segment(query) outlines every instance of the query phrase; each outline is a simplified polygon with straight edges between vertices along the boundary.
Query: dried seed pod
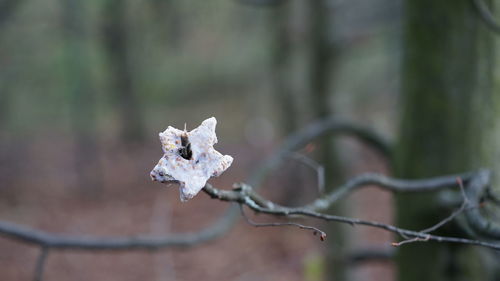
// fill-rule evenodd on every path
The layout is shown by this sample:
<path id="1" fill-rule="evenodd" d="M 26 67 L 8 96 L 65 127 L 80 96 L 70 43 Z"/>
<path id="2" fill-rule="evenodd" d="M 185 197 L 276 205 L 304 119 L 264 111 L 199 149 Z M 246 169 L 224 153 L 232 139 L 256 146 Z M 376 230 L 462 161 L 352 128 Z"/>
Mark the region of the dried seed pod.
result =
<path id="1" fill-rule="evenodd" d="M 200 126 L 189 132 L 177 129 L 170 126 L 163 132 L 159 134 L 160 139 L 164 155 L 151 172 L 150 175 L 153 180 L 165 183 L 176 182 L 180 184 L 180 199 L 184 202 L 195 196 L 205 185 L 208 179 L 213 176 L 219 176 L 232 164 L 233 158 L 228 155 L 223 155 L 214 149 L 213 147 L 217 142 L 215 131 L 217 120 L 213 117 L 203 121 Z"/>

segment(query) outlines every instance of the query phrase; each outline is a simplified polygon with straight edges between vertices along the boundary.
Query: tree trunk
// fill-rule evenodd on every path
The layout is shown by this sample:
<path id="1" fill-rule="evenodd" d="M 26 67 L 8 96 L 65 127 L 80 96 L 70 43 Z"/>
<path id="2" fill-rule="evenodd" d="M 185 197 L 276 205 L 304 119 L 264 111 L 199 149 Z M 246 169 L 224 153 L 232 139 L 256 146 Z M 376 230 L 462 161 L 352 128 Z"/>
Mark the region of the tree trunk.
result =
<path id="1" fill-rule="evenodd" d="M 140 102 L 136 94 L 134 86 L 134 80 L 131 63 L 128 38 L 126 27 L 126 1 L 118 0 L 106 0 L 104 5 L 103 16 L 104 25 L 103 26 L 103 44 L 109 64 L 111 89 L 120 119 L 120 134 L 123 142 L 129 143 L 139 141 L 144 138 L 144 129 L 142 112 Z"/>
<path id="2" fill-rule="evenodd" d="M 3 61 L 2 80 L 0 80 L 0 130 L 5 129 L 9 121 L 10 115 L 10 102 L 12 98 L 11 88 L 13 81 L 12 74 L 7 70 L 11 68 L 5 64 L 5 57 L 3 47 L 0 51 L 0 60 Z M 10 21 L 16 14 L 19 9 L 23 7 L 24 1 L 22 0 L 4 0 L 0 2 L 0 43 L 4 43 L 2 42 L 5 41 L 3 32 Z"/>
<path id="3" fill-rule="evenodd" d="M 62 20 L 64 52 L 63 64 L 65 69 L 65 80 L 67 87 L 68 94 L 70 98 L 71 122 L 72 129 L 75 137 L 75 166 L 77 177 L 77 185 L 87 194 L 95 195 L 101 184 L 101 171 L 98 159 L 96 135 L 95 97 L 91 88 L 87 49 L 85 45 L 85 29 L 84 12 L 81 1 L 75 0 L 62 0 Z"/>
<path id="4" fill-rule="evenodd" d="M 20 0 L 4 0 L 0 2 L 0 27 L 2 27 L 7 23 L 8 23 L 10 19 L 14 16 L 15 16 L 16 12 L 22 5 L 26 1 Z"/>
<path id="5" fill-rule="evenodd" d="M 182 37 L 185 31 L 183 29 L 183 15 L 182 10 L 180 6 L 182 4 L 182 0 L 150 0 L 149 3 L 151 7 L 154 22 L 154 26 L 159 29 L 160 40 L 167 46 L 173 48 L 177 48 L 181 47 Z"/>
<path id="6" fill-rule="evenodd" d="M 334 46 L 330 39 L 332 29 L 329 18 L 332 12 L 328 6 L 328 2 L 323 0 L 317 0 L 315 1 L 309 1 L 310 59 L 309 80 L 308 78 L 313 116 L 316 119 L 320 119 L 325 118 L 333 114 L 330 104 L 331 94 L 330 87 L 332 68 L 336 57 Z M 341 224 L 329 224 L 327 231 L 334 234 L 328 240 L 327 264 L 329 265 L 327 269 L 327 280 L 341 281 L 348 280 L 347 270 L 343 259 L 347 253 L 348 243 L 346 236 L 346 229 Z M 327 189 L 335 186 L 342 181 L 340 168 L 335 151 L 335 144 L 333 138 L 327 136 L 320 141 L 319 150 L 325 170 L 325 182 Z M 339 215 L 345 215 L 345 206 L 340 201 L 329 211 Z"/>
<path id="7" fill-rule="evenodd" d="M 289 135 L 298 129 L 299 114 L 291 85 L 291 70 L 292 48 L 290 22 L 291 7 L 292 3 L 286 2 L 271 8 L 273 9 L 271 16 L 272 42 L 271 72 L 273 92 L 277 104 L 280 108 L 282 131 L 285 135 Z"/>
<path id="8" fill-rule="evenodd" d="M 490 143 L 494 138 L 498 144 L 498 125 L 494 128 L 494 107 L 498 107 L 498 97 L 496 103 L 492 91 L 492 67 L 493 53 L 491 35 L 482 24 L 468 0 L 458 0 L 453 2 L 428 0 L 407 0 L 405 10 L 404 39 L 404 52 L 402 60 L 402 81 L 403 109 L 400 138 L 396 159 L 397 176 L 408 178 L 427 177 L 460 172 L 481 167 L 494 165 L 490 153 L 494 146 Z M 465 265 L 460 263 L 462 259 L 472 260 L 460 254 L 465 250 L 463 246 L 450 245 L 435 243 L 415 243 L 399 248 L 398 258 L 399 280 L 404 281 L 419 280 L 486 280 L 478 277 L 480 270 L 473 271 L 471 264 Z M 397 196 L 397 222 L 400 227 L 418 230 L 431 226 L 444 216 L 439 210 L 436 194 L 409 194 Z"/>

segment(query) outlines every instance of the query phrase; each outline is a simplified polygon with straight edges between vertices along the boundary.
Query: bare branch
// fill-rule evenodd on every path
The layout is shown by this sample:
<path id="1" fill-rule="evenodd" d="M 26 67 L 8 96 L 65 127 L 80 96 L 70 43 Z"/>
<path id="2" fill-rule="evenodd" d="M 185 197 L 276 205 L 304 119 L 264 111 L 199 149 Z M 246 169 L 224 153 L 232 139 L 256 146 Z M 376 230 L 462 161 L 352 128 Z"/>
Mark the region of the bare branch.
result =
<path id="1" fill-rule="evenodd" d="M 462 179 L 459 177 L 456 178 L 457 182 L 460 188 L 461 193 L 463 200 L 463 201 L 459 209 L 455 210 L 451 215 L 442 220 L 436 224 L 435 225 L 423 230 L 420 231 L 424 233 L 429 233 L 436 230 L 447 223 L 453 220 L 453 219 L 464 211 L 465 211 L 469 204 L 469 201 L 466 195 L 464 188 Z"/>
<path id="2" fill-rule="evenodd" d="M 123 237 L 117 236 L 113 237 L 79 236 L 53 234 L 24 226 L 6 222 L 0 222 L 0 234 L 4 236 L 26 243 L 38 245 L 48 248 L 56 249 L 89 250 L 157 250 L 168 247 L 187 247 L 194 246 L 221 236 L 232 226 L 231 222 L 237 217 L 236 214 L 231 213 L 231 215 L 223 217 L 211 226 L 197 233 L 185 233 L 173 234 L 169 236 L 147 236 Z"/>
<path id="3" fill-rule="evenodd" d="M 439 242 L 444 242 L 465 244 L 476 245 L 494 249 L 500 250 L 500 244 L 491 243 L 483 241 L 454 237 L 439 236 L 400 228 L 395 226 L 374 221 L 370 221 L 353 218 L 324 214 L 313 211 L 297 208 L 291 208 L 281 207 L 271 210 L 260 207 L 249 200 L 246 204 L 256 211 L 263 213 L 281 216 L 298 215 L 302 215 L 327 221 L 331 221 L 350 224 L 351 225 L 362 225 L 386 230 L 397 234 L 403 237 L 410 237 Z"/>
<path id="4" fill-rule="evenodd" d="M 324 119 L 314 122 L 300 130 L 286 139 L 279 150 L 263 162 L 258 169 L 247 181 L 248 184 L 255 187 L 273 170 L 279 165 L 289 152 L 297 150 L 312 140 L 323 136 L 329 133 L 334 134 L 343 134 L 352 136 L 367 144 L 372 148 L 388 158 L 391 158 L 392 150 L 390 142 L 369 128 L 365 128 L 347 121 L 332 117 Z"/>
<path id="5" fill-rule="evenodd" d="M 325 210 L 338 200 L 346 196 L 351 192 L 363 187 L 374 185 L 386 190 L 398 193 L 405 192 L 425 192 L 443 190 L 457 185 L 456 179 L 460 177 L 463 181 L 468 182 L 474 173 L 465 173 L 457 175 L 444 176 L 426 179 L 410 180 L 397 179 L 391 178 L 381 174 L 371 173 L 366 173 L 350 179 L 344 184 L 325 196 L 316 200 L 312 203 L 306 206 L 307 209 L 320 210 Z"/>
<path id="6" fill-rule="evenodd" d="M 41 247 L 40 252 L 40 254 L 37 260 L 34 276 L 34 281 L 42 281 L 43 279 L 43 274 L 46 262 L 47 256 L 48 258 L 49 249 L 46 247 Z"/>
<path id="7" fill-rule="evenodd" d="M 292 158 L 298 161 L 299 161 L 312 169 L 313 169 L 316 174 L 318 188 L 318 192 L 321 194 L 324 193 L 325 187 L 325 171 L 324 167 L 313 159 L 304 155 L 300 153 L 294 152 L 292 152 L 288 155 Z"/>
<path id="8" fill-rule="evenodd" d="M 314 122 L 306 126 L 297 132 L 287 137 L 281 147 L 263 161 L 251 174 L 246 181 L 250 184 L 236 184 L 236 188 L 244 189 L 248 189 L 251 185 L 254 189 L 258 189 L 263 181 L 270 172 L 279 166 L 286 157 L 286 155 L 300 148 L 313 140 L 321 137 L 328 133 L 351 135 L 366 143 L 388 158 L 390 158 L 392 148 L 390 142 L 369 128 L 365 128 L 347 121 L 333 117 Z M 235 194 L 229 191 L 215 189 L 208 183 L 203 190 L 211 197 L 226 201 L 233 201 L 238 202 L 238 198 L 232 196 Z M 232 207 L 224 214 L 224 217 L 232 217 L 226 220 L 227 224 L 225 227 L 229 229 L 234 223 L 236 216 L 237 209 Z M 259 203 L 264 207 L 272 207 L 273 203 L 267 200 L 265 200 L 255 193 L 252 193 L 252 200 Z M 209 188 L 212 192 L 206 192 Z"/>
<path id="9" fill-rule="evenodd" d="M 466 218 L 469 225 L 476 233 L 487 238 L 492 239 L 500 240 L 500 225 L 496 224 L 483 216 L 478 208 L 473 208 L 465 211 Z M 491 180 L 491 172 L 486 170 L 479 172 L 470 182 L 467 187 L 466 192 L 468 199 L 473 202 L 479 204 L 481 197 L 485 190 L 489 187 Z"/>
<path id="10" fill-rule="evenodd" d="M 258 223 L 251 220 L 245 213 L 243 207 L 244 206 L 240 204 L 240 208 L 242 217 L 244 218 L 247 223 L 255 227 L 269 227 L 290 226 L 295 226 L 299 228 L 307 230 L 311 230 L 315 236 L 319 234 L 320 240 L 323 241 L 326 239 L 326 233 L 315 227 L 303 225 L 298 223 L 290 222 L 284 222 L 262 223 Z"/>
<path id="11" fill-rule="evenodd" d="M 278 216 L 284 216 L 299 215 L 324 220 L 350 224 L 351 225 L 362 225 L 386 230 L 395 233 L 408 240 L 394 244 L 396 246 L 412 242 L 423 241 L 432 241 L 476 245 L 494 249 L 500 250 L 500 244 L 463 238 L 433 235 L 419 231 L 415 231 L 404 229 L 391 225 L 378 222 L 325 214 L 317 212 L 311 206 L 295 208 L 284 207 L 265 199 L 258 195 L 248 186 L 231 191 L 221 191 L 207 185 L 203 190 L 213 198 L 217 198 L 224 201 L 234 201 L 246 205 L 257 212 Z M 456 185 L 456 176 L 448 176 L 431 179 L 419 180 L 396 180 L 388 178 L 384 183 L 392 183 L 389 185 L 380 185 L 388 188 L 393 191 L 407 192 L 426 191 L 438 190 Z M 464 174 L 464 178 L 471 179 L 472 174 Z M 419 181 L 423 184 L 419 190 L 417 183 Z M 477 175 L 481 175 L 486 171 L 480 171 Z"/>
<path id="12" fill-rule="evenodd" d="M 395 242 L 391 243 L 392 246 L 397 247 L 398 247 L 405 244 L 416 242 L 426 242 L 430 240 L 431 235 L 427 235 L 427 236 L 423 238 L 419 237 L 415 237 L 410 239 L 404 240 L 400 242 Z"/>

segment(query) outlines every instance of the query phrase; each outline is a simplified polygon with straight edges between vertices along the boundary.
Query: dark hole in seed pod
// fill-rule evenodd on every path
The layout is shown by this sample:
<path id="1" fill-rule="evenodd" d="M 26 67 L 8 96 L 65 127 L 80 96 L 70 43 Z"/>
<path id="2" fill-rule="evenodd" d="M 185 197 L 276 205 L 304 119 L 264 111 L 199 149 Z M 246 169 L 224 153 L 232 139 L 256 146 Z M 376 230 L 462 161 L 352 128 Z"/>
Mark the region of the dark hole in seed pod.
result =
<path id="1" fill-rule="evenodd" d="M 187 160 L 191 160 L 192 158 L 192 154 L 191 145 L 186 134 L 182 134 L 184 135 L 181 135 L 181 147 L 178 151 L 180 156 Z"/>

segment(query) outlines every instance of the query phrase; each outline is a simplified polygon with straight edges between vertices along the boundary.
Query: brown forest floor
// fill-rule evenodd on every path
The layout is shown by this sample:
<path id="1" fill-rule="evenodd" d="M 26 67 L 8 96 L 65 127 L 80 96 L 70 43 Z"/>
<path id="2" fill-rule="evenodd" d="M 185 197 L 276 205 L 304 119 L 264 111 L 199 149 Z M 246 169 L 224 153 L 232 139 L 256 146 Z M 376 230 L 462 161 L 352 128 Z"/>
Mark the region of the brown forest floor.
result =
<path id="1" fill-rule="evenodd" d="M 165 234 L 171 232 L 194 231 L 210 224 L 229 204 L 210 199 L 202 193 L 187 203 L 179 203 L 177 188 L 169 188 L 149 180 L 148 173 L 161 155 L 157 146 L 132 150 L 116 149 L 110 145 L 100 147 L 101 154 L 99 164 L 103 172 L 102 185 L 96 190 L 90 192 L 84 187 L 74 185 L 77 176 L 72 170 L 72 146 L 70 142 L 48 137 L 34 142 L 16 142 L 1 146 L 0 171 L 0 219 L 30 226 L 52 232 L 68 234 L 108 235 Z M 322 242 L 308 232 L 293 228 L 255 228 L 241 221 L 226 235 L 212 242 L 192 248 L 151 252 L 94 252 L 54 251 L 50 253 L 43 280 L 187 280 L 316 280 L 305 277 L 305 265 L 311 258 L 324 255 L 327 242 Z M 32 280 L 38 248 L 0 237 L 0 280 Z M 370 188 L 353 196 L 348 203 L 354 216 L 386 222 L 391 222 L 391 195 L 374 188 Z M 265 155 L 243 145 L 217 147 L 224 153 L 233 155 L 236 160 L 232 167 L 222 176 L 210 182 L 219 187 L 230 188 L 233 182 L 242 181 L 248 173 Z M 301 169 L 300 174 L 305 174 L 304 187 L 297 187 L 292 190 L 299 197 L 310 197 L 310 188 L 314 188 L 311 171 L 292 164 L 273 174 L 273 178 L 268 180 L 263 192 L 275 200 L 285 200 L 282 194 L 290 194 L 286 173 L 293 169 Z M 350 175 L 366 171 L 385 171 L 384 166 L 376 155 L 357 145 L 349 144 L 353 153 L 347 169 Z M 388 246 L 392 236 L 379 230 L 356 227 L 351 230 L 353 249 Z M 353 280 L 394 280 L 392 263 L 386 262 L 374 262 L 352 267 Z M 311 225 L 322 226 L 322 222 L 308 221 Z M 262 215 L 255 220 L 267 220 Z M 329 233 L 330 238 L 336 234 Z"/>

